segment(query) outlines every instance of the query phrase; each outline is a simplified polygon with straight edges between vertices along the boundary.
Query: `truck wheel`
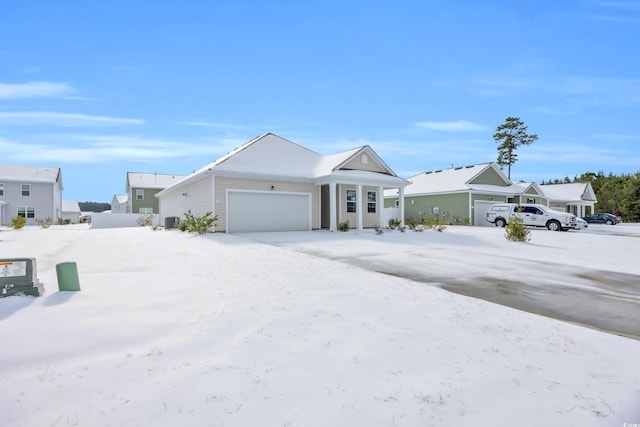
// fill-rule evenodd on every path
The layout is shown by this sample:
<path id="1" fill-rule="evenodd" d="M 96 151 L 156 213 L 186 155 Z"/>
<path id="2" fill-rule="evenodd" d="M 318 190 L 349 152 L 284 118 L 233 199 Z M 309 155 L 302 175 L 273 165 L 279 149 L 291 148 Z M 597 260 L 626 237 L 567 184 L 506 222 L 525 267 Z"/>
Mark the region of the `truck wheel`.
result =
<path id="1" fill-rule="evenodd" d="M 558 221 L 552 220 L 547 223 L 547 226 L 548 230 L 555 231 L 560 231 L 561 229 L 561 225 Z"/>
<path id="2" fill-rule="evenodd" d="M 497 220 L 496 218 L 495 225 L 498 227 L 505 227 L 506 223 L 506 221 L 502 218 L 498 218 Z"/>

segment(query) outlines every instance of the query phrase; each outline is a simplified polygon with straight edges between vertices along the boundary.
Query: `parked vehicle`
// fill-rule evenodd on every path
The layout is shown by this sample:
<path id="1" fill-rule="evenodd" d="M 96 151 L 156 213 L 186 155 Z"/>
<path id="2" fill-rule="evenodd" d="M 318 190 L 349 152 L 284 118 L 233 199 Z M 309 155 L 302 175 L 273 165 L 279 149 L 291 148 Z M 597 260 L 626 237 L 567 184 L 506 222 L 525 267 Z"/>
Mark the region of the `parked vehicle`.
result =
<path id="1" fill-rule="evenodd" d="M 589 223 L 600 224 L 615 225 L 622 222 L 622 217 L 607 213 L 595 213 L 597 214 L 590 215 L 582 218 Z"/>
<path id="2" fill-rule="evenodd" d="M 566 231 L 570 229 L 578 229 L 576 216 L 569 213 L 554 210 L 543 205 L 535 204 L 525 204 L 502 203 L 492 205 L 489 209 L 486 215 L 486 220 L 500 227 L 504 227 L 513 217 L 517 216 L 521 218 L 525 226 L 540 227 L 544 227 L 554 231 Z"/>
<path id="3" fill-rule="evenodd" d="M 588 222 L 582 218 L 578 217 L 576 219 L 576 228 L 577 230 L 581 229 L 588 228 Z"/>

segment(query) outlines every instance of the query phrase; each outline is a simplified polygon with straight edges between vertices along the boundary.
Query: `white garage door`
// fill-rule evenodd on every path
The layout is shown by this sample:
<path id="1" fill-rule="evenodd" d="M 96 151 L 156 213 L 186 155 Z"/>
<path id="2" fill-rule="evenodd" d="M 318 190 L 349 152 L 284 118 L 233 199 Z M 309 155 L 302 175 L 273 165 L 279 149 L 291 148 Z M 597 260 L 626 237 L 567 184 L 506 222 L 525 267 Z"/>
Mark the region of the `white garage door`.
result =
<path id="1" fill-rule="evenodd" d="M 474 203 L 474 226 L 495 226 L 486 220 L 486 215 L 491 205 L 500 202 L 494 201 L 482 201 L 476 200 Z"/>
<path id="2" fill-rule="evenodd" d="M 311 195 L 306 193 L 285 193 L 263 192 L 229 191 L 227 198 L 227 232 L 236 232 L 277 231 L 306 231 L 311 230 Z"/>

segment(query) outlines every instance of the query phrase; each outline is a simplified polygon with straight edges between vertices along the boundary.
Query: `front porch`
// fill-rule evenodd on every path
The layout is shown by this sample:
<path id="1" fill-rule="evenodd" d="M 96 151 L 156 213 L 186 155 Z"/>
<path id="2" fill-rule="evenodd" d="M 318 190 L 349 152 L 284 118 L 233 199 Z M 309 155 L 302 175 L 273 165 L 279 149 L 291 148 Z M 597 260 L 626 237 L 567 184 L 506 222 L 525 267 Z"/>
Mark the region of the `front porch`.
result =
<path id="1" fill-rule="evenodd" d="M 362 230 L 367 228 L 384 227 L 386 220 L 384 214 L 384 190 L 389 189 L 399 190 L 400 196 L 400 219 L 404 225 L 404 186 L 387 186 L 369 182 L 335 181 L 320 186 L 320 205 L 321 209 L 320 222 L 321 228 L 336 232 L 340 223 L 348 222 L 351 229 Z"/>

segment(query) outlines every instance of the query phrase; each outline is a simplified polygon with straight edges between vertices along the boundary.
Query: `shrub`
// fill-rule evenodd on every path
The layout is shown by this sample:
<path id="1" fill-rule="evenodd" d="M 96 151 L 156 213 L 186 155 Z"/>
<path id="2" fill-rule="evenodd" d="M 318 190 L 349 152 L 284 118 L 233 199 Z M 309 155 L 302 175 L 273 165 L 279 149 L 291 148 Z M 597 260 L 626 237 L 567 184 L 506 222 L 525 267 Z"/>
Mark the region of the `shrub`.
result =
<path id="1" fill-rule="evenodd" d="M 202 217 L 195 217 L 188 213 L 184 213 L 185 219 L 184 221 L 180 222 L 179 229 L 183 231 L 194 232 L 200 234 L 204 234 L 210 232 L 210 229 L 215 226 L 219 216 L 216 215 L 212 217 L 213 212 L 208 212 Z"/>
<path id="2" fill-rule="evenodd" d="M 11 224 L 14 229 L 21 229 L 25 226 L 27 221 L 25 217 L 19 216 L 15 217 L 11 219 Z"/>
<path id="3" fill-rule="evenodd" d="M 509 222 L 506 227 L 505 234 L 506 239 L 510 241 L 522 242 L 530 240 L 530 232 L 523 223 L 522 217 L 514 216 Z"/>
<path id="4" fill-rule="evenodd" d="M 376 225 L 374 228 L 375 231 L 377 235 L 380 235 L 384 233 L 384 230 L 380 227 Z"/>
<path id="5" fill-rule="evenodd" d="M 153 214 L 148 213 L 144 214 L 140 214 L 137 220 L 137 224 L 140 226 L 152 226 L 155 215 Z"/>
<path id="6" fill-rule="evenodd" d="M 338 223 L 337 227 L 339 231 L 343 232 L 347 232 L 349 229 L 349 222 L 347 219 L 346 221 Z"/>
<path id="7" fill-rule="evenodd" d="M 448 216 L 443 216 L 439 219 L 431 216 L 425 219 L 421 222 L 430 230 L 434 230 L 440 232 L 444 231 L 448 222 Z"/>
<path id="8" fill-rule="evenodd" d="M 393 218 L 388 220 L 388 225 L 390 229 L 395 229 L 399 227 L 401 223 L 402 222 L 398 219 Z"/>
<path id="9" fill-rule="evenodd" d="M 41 219 L 36 219 L 36 223 L 43 228 L 49 228 L 52 224 L 53 226 L 53 221 L 51 217 L 47 217 L 47 218 L 43 220 Z"/>

